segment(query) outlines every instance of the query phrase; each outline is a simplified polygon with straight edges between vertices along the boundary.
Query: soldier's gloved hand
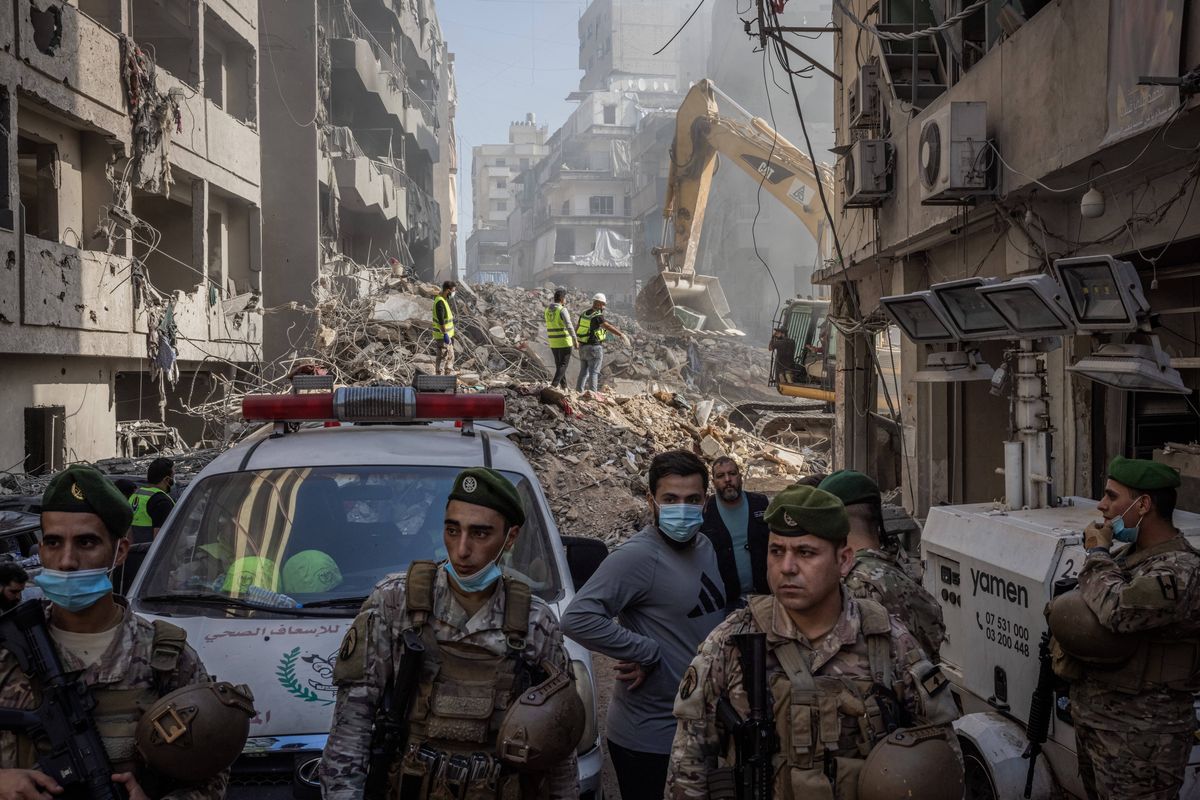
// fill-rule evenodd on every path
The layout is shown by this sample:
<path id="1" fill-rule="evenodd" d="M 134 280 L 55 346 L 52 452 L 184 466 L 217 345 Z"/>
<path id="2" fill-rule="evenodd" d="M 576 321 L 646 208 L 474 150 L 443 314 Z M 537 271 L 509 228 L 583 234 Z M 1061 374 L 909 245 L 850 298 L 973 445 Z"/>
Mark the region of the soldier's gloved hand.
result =
<path id="1" fill-rule="evenodd" d="M 1086 551 L 1094 547 L 1109 548 L 1112 544 L 1114 536 L 1110 522 L 1104 521 L 1099 523 L 1095 522 L 1090 523 L 1084 531 L 1084 545 Z"/>
<path id="2" fill-rule="evenodd" d="M 8 769 L 0 770 L 0 800 L 39 800 L 60 795 L 65 790 L 54 780 L 38 770 Z"/>
<path id="3" fill-rule="evenodd" d="M 150 799 L 131 772 L 112 774 L 112 781 L 123 785 L 129 797 L 129 800 L 150 800 Z"/>

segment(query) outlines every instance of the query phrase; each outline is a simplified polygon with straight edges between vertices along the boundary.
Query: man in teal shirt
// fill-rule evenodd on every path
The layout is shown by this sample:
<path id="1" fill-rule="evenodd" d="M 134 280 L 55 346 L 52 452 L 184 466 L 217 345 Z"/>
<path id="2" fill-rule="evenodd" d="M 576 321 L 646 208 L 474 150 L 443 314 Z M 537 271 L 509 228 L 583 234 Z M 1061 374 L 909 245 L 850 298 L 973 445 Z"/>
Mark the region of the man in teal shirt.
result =
<path id="1" fill-rule="evenodd" d="M 704 524 L 701 530 L 713 544 L 726 591 L 727 605 L 730 610 L 741 606 L 742 599 L 749 594 L 769 594 L 766 582 L 766 543 L 770 533 L 762 517 L 769 503 L 765 495 L 744 491 L 742 477 L 738 463 L 728 456 L 722 456 L 713 463 L 711 470 L 714 494 L 707 499 L 704 510 Z"/>

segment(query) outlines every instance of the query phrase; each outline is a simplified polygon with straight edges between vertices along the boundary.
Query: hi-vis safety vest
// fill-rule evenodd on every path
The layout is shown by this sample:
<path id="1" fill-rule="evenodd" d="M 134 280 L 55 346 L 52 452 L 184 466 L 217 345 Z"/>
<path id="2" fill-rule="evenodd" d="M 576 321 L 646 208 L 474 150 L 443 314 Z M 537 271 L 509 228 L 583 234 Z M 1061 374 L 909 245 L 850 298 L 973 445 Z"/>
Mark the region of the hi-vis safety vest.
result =
<path id="1" fill-rule="evenodd" d="M 550 348 L 562 348 L 571 346 L 572 342 L 566 327 L 566 323 L 563 316 L 563 307 L 557 303 L 553 303 L 544 310 L 544 320 Z"/>
<path id="2" fill-rule="evenodd" d="M 577 326 L 576 333 L 581 345 L 586 344 L 599 344 L 605 341 L 607 333 L 605 329 L 593 323 L 595 316 L 602 315 L 603 311 L 593 308 L 583 313 Z"/>
<path id="3" fill-rule="evenodd" d="M 450 304 L 445 297 L 438 295 L 434 300 L 434 313 L 433 318 L 434 328 L 433 335 L 435 340 L 440 340 L 447 334 L 452 340 L 455 336 L 454 317 L 453 312 Z M 445 323 L 439 323 L 436 312 L 439 304 L 444 305 L 445 315 Z"/>
<path id="4" fill-rule="evenodd" d="M 145 486 L 137 489 L 129 500 L 133 513 L 132 527 L 152 529 L 154 524 L 148 510 L 150 499 L 157 493 L 166 493 L 162 489 L 151 486 Z"/>
<path id="5" fill-rule="evenodd" d="M 405 616 L 421 636 L 425 648 L 421 677 L 409 714 L 409 734 L 406 752 L 397 753 L 391 771 L 393 796 L 411 796 L 399 790 L 401 786 L 412 789 L 414 798 L 447 798 L 439 778 L 420 757 L 421 747 L 443 754 L 443 760 L 455 755 L 470 759 L 474 753 L 496 756 L 499 727 L 516 695 L 527 687 L 520 685 L 527 667 L 521 656 L 525 648 L 531 607 L 531 593 L 528 585 L 505 576 L 499 590 L 505 592 L 505 608 L 502 629 L 507 639 L 507 652 L 499 655 L 479 646 L 462 642 L 438 642 L 428 621 L 433 608 L 433 590 L 438 564 L 428 561 L 415 561 L 410 565 L 405 585 Z M 521 800 L 540 797 L 537 785 L 523 785 L 519 774 L 504 771 L 466 787 L 466 796 L 472 800 Z"/>

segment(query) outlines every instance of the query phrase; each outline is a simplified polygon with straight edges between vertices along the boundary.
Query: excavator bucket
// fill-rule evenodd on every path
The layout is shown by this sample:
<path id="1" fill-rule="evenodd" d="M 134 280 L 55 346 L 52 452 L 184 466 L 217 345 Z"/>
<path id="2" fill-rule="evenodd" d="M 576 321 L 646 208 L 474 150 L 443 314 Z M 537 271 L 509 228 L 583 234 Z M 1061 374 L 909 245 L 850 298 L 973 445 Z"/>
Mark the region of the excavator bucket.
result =
<path id="1" fill-rule="evenodd" d="M 673 272 L 663 270 L 647 283 L 637 297 L 636 310 L 639 321 L 659 328 L 692 330 L 735 335 L 744 335 L 729 318 L 730 307 L 719 280 L 713 276 Z"/>

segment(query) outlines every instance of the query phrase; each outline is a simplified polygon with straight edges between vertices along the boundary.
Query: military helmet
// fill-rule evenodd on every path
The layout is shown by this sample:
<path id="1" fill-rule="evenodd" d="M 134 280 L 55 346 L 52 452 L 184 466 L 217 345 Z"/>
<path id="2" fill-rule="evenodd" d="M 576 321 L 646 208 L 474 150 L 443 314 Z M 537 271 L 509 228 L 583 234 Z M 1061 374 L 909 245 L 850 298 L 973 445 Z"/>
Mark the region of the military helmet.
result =
<path id="1" fill-rule="evenodd" d="M 1140 642 L 1139 636 L 1131 634 L 1116 633 L 1104 627 L 1087 603 L 1079 590 L 1075 589 L 1062 594 L 1052 600 L 1049 607 L 1048 620 L 1052 634 L 1066 653 L 1085 662 L 1101 665 L 1115 665 L 1123 663 L 1132 657 Z"/>
<path id="2" fill-rule="evenodd" d="M 526 690 L 511 704 L 501 722 L 497 738 L 499 756 L 503 761 L 521 771 L 544 772 L 558 764 L 577 748 L 585 727 L 586 715 L 582 700 L 574 687 L 571 675 L 549 662 L 544 662 L 541 667 L 549 676 L 545 681 Z"/>
<path id="3" fill-rule="evenodd" d="M 140 717 L 134 737 L 137 750 L 151 769 L 169 779 L 189 783 L 207 780 L 229 767 L 241 752 L 248 736 L 250 721 L 255 714 L 250 687 L 223 682 L 193 684 L 169 693 L 157 701 Z"/>
<path id="4" fill-rule="evenodd" d="M 877 743 L 865 759 L 858 779 L 857 800 L 898 800 L 910 798 L 925 800 L 961 800 L 965 789 L 963 768 L 954 749 L 949 742 L 946 728 L 941 726 L 924 726 L 897 730 Z"/>

